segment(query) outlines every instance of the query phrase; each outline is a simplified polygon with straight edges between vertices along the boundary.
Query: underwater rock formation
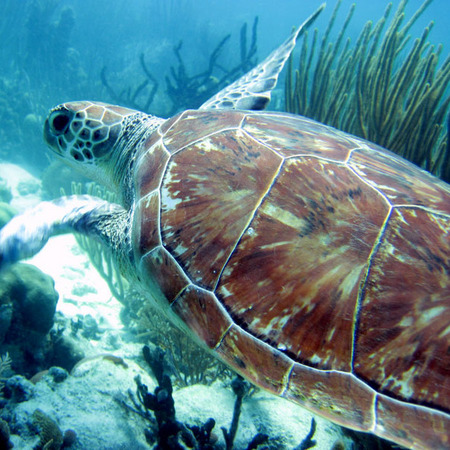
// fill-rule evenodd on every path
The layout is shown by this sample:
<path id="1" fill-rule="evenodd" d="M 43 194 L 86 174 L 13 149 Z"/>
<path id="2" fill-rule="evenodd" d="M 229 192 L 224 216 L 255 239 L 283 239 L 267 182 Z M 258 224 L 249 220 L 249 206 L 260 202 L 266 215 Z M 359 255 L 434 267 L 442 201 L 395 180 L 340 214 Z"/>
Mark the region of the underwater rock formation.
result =
<path id="1" fill-rule="evenodd" d="M 0 345 L 7 348 L 12 357 L 15 369 L 21 367 L 20 373 L 28 373 L 35 371 L 38 366 L 43 363 L 43 353 L 46 337 L 53 325 L 58 295 L 54 288 L 54 280 L 34 266 L 28 264 L 20 263 L 10 267 L 0 275 Z"/>
<path id="2" fill-rule="evenodd" d="M 58 294 L 54 289 L 54 283 L 51 277 L 45 274 L 34 266 L 22 262 L 13 266 L 7 271 L 1 273 L 0 296 L 1 308 L 11 309 L 11 320 L 7 329 L 2 329 L 0 333 L 9 342 L 22 342 L 23 338 L 38 338 L 47 334 L 51 329 L 58 299 Z"/>
<path id="3" fill-rule="evenodd" d="M 53 450 L 58 450 L 72 446 L 77 440 L 77 433 L 71 429 L 66 430 L 64 435 L 57 422 L 51 418 L 48 414 L 39 408 L 35 408 L 33 412 L 29 411 L 25 414 L 16 415 L 15 410 L 17 404 L 25 404 L 28 402 L 36 401 L 39 397 L 38 391 L 32 383 L 21 376 L 13 376 L 7 382 L 4 391 L 4 399 L 1 400 L 2 404 L 2 419 L 0 419 L 0 449 L 14 448 L 14 444 L 10 440 L 10 428 L 15 434 L 19 434 L 32 439 L 37 444 L 32 446 L 26 446 L 26 448 Z M 50 383 L 62 383 L 63 379 L 59 378 L 60 369 L 55 367 L 48 371 L 48 379 Z M 25 448 L 22 445 L 18 448 Z M 8 443 L 9 447 L 5 445 Z"/>

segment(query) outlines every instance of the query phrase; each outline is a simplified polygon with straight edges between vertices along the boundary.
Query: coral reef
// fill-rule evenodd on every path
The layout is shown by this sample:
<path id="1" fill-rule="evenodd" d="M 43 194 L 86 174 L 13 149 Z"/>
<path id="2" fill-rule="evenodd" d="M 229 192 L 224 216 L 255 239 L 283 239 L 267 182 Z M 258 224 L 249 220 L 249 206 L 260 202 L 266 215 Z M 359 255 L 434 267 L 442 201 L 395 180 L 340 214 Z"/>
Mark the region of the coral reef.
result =
<path id="1" fill-rule="evenodd" d="M 153 394 L 149 393 L 147 386 L 142 383 L 139 377 L 135 378 L 137 389 L 137 396 L 140 402 L 145 409 L 145 416 L 152 422 L 149 411 L 153 411 L 156 421 L 156 425 L 152 431 L 146 429 L 146 439 L 152 445 L 156 433 L 157 449 L 181 449 L 185 448 L 179 443 L 179 439 L 190 448 L 196 448 L 200 450 L 212 450 L 216 448 L 215 444 L 217 439 L 212 432 L 216 421 L 210 417 L 202 426 L 184 424 L 176 419 L 175 408 L 175 403 L 172 395 L 173 389 L 170 377 L 166 372 L 166 367 L 164 361 L 165 353 L 157 347 L 151 351 L 149 346 L 144 346 L 143 351 L 144 358 L 150 367 L 157 381 L 158 385 Z M 227 450 L 231 450 L 235 439 L 240 417 L 243 399 L 249 391 L 249 384 L 238 376 L 232 383 L 232 388 L 236 398 L 231 426 L 229 430 L 222 426 L 222 430 Z M 252 449 L 267 441 L 268 436 L 258 432 L 247 448 Z M 138 413 L 140 408 L 131 396 Z"/>
<path id="2" fill-rule="evenodd" d="M 239 420 L 241 413 L 243 399 L 248 394 L 250 385 L 243 378 L 238 375 L 233 380 L 231 384 L 232 389 L 236 397 L 231 425 L 229 431 L 224 427 L 221 428 L 224 437 L 227 450 L 232 450 L 239 423 Z M 259 432 L 252 440 L 248 448 L 256 448 L 258 444 L 263 444 L 268 440 L 268 436 Z"/>
<path id="3" fill-rule="evenodd" d="M 66 324 L 62 325 L 58 323 L 60 321 L 57 313 L 56 318 L 56 324 L 50 332 L 48 338 L 45 355 L 43 361 L 45 363 L 38 368 L 48 367 L 57 365 L 68 371 L 72 370 L 78 361 L 82 360 L 85 356 L 84 352 L 71 336 L 67 336 L 64 332 L 66 328 Z"/>
<path id="4" fill-rule="evenodd" d="M 20 263 L 11 267 L 0 275 L 0 344 L 12 355 L 14 369 L 21 373 L 30 374 L 39 369 L 44 362 L 47 349 L 47 335 L 54 323 L 54 316 L 58 299 L 58 294 L 54 289 L 54 283 L 51 277 L 47 276 L 34 266 L 28 264 Z"/>
<path id="5" fill-rule="evenodd" d="M 258 16 L 254 20 L 252 31 L 252 37 L 249 46 L 247 40 L 247 22 L 242 25 L 240 33 L 240 62 L 235 66 L 229 69 L 219 63 L 219 57 L 225 45 L 231 37 L 230 33 L 222 39 L 210 55 L 208 66 L 206 69 L 194 75 L 188 75 L 188 71 L 185 63 L 181 55 L 182 40 L 173 49 L 178 63 L 177 67 L 170 67 L 170 76 L 166 76 L 167 92 L 172 103 L 172 107 L 168 115 L 172 115 L 178 111 L 189 108 L 195 108 L 200 106 L 216 93 L 252 68 L 256 65 L 257 35 Z M 222 73 L 219 76 L 217 68 Z"/>
<path id="6" fill-rule="evenodd" d="M 429 24 L 406 53 L 407 45 L 411 38 L 409 31 L 432 0 L 427 0 L 404 25 L 406 0 L 402 0 L 389 24 L 388 21 L 393 4 L 388 5 L 384 15 L 374 26 L 370 21 L 364 27 L 354 45 L 344 37 L 356 5 L 352 6 L 336 40 L 330 36 L 342 0 L 338 0 L 330 22 L 319 43 L 319 36 L 316 28 L 311 43 L 307 32 L 305 33 L 298 68 L 294 71 L 292 58 L 290 59 L 286 82 L 286 111 L 304 115 L 376 143 L 393 151 L 450 182 L 450 171 L 448 145 L 448 133 L 445 128 L 445 118 L 450 102 L 447 88 L 450 82 L 450 57 L 438 69 L 438 63 L 442 50 L 442 44 L 436 48 L 427 40 L 434 23 Z"/>
<path id="7" fill-rule="evenodd" d="M 137 87 L 128 87 L 118 91 L 111 86 L 106 77 L 106 67 L 104 66 L 101 71 L 100 77 L 103 84 L 112 100 L 118 104 L 122 104 L 140 111 L 148 111 L 154 99 L 159 86 L 157 79 L 152 75 L 145 62 L 144 55 L 142 52 L 139 58 L 140 64 L 145 76 L 144 80 Z"/>
<path id="8" fill-rule="evenodd" d="M 151 368 L 158 384 L 153 394 L 149 393 L 147 386 L 141 383 L 140 378 L 136 376 L 137 394 L 139 400 L 144 407 L 146 411 L 153 411 L 157 425 L 157 436 L 158 448 L 164 449 L 169 448 L 177 449 L 182 448 L 178 443 L 178 433 L 187 434 L 184 426 L 176 420 L 174 401 L 172 395 L 173 390 L 170 378 L 164 371 L 164 354 L 161 350 L 157 349 L 152 353 L 147 345 L 143 350 L 144 358 Z M 186 440 L 185 435 L 182 440 Z"/>
<path id="9" fill-rule="evenodd" d="M 70 429 L 67 430 L 63 433 L 57 423 L 52 419 L 45 412 L 38 408 L 32 413 L 32 420 L 33 424 L 37 429 L 39 436 L 39 443 L 35 446 L 33 450 L 59 450 L 70 447 L 77 442 L 77 436 L 75 431 Z"/>
<path id="10" fill-rule="evenodd" d="M 19 7 L 14 0 L 3 0 L 2 5 L 2 14 L 0 18 L 0 36 L 1 40 L 0 55 L 4 62 L 0 79 L 0 140 L 2 144 L 0 151 L 0 158 L 31 167 L 35 170 L 42 170 L 48 163 L 47 158 L 42 157 L 45 147 L 42 142 L 42 125 L 48 106 L 64 96 L 78 97 L 79 87 L 84 81 L 86 86 L 93 86 L 92 80 L 88 83 L 77 52 L 72 46 L 72 31 L 75 25 L 75 14 L 73 8 L 65 6 L 54 0 L 35 0 L 27 2 Z"/>
<path id="11" fill-rule="evenodd" d="M 147 429 L 150 440 L 156 444 L 157 423 L 152 410 L 147 413 L 141 402 L 132 393 L 135 403 L 131 404 L 127 392 L 136 393 L 137 386 L 134 380 L 138 374 L 142 384 L 148 386 L 147 393 L 155 396 L 156 382 L 142 367 L 147 365 L 143 358 L 140 345 L 127 346 L 125 342 L 121 352 L 132 357 L 122 357 L 117 354 L 105 354 L 87 358 L 69 373 L 55 366 L 28 381 L 23 376 L 14 376 L 6 381 L 5 398 L 0 398 L 0 417 L 8 423 L 11 433 L 10 439 L 17 448 L 31 449 L 40 443 L 41 433 L 32 416 L 38 408 L 56 423 L 60 430 L 76 430 L 64 433 L 76 439 L 75 448 L 130 448 L 141 450 L 148 448 L 143 431 Z M 311 414 L 290 403 L 260 390 L 244 395 L 239 418 L 239 425 L 234 442 L 234 448 L 294 449 L 298 444 L 301 436 L 307 436 L 311 420 Z M 225 428 L 230 433 L 236 401 L 236 396 L 230 388 L 231 383 L 217 382 L 210 386 L 199 385 L 178 389 L 172 387 L 173 404 L 176 409 L 175 419 L 186 427 L 186 434 L 198 449 L 225 449 L 225 444 L 221 429 Z M 339 439 L 348 444 L 340 428 L 319 418 L 315 438 L 318 448 L 331 448 L 326 444 Z M 163 367 L 158 373 L 169 374 L 167 361 L 163 361 Z M 163 400 L 165 395 L 158 390 L 158 397 Z M 63 449 L 67 446 L 64 436 Z M 179 434 L 179 444 L 183 442 Z"/>
<path id="12" fill-rule="evenodd" d="M 19 340 L 25 332 L 28 340 L 32 334 L 45 335 L 51 328 L 58 298 L 58 294 L 54 289 L 54 283 L 52 279 L 33 266 L 25 263 L 20 263 L 13 266 L 7 271 L 1 274 L 2 283 L 0 289 L 0 298 L 3 306 L 7 304 L 12 305 L 12 314 L 10 326 L 16 328 L 7 330 L 7 333 L 12 333 L 8 338 L 12 341 L 16 336 Z"/>
<path id="13" fill-rule="evenodd" d="M 41 126 L 42 118 L 46 114 L 46 109 L 32 93 L 32 89 L 30 83 L 30 79 L 26 73 L 17 70 L 8 76 L 4 75 L 0 76 L 0 120 L 2 125 L 0 128 L 0 139 L 2 143 L 0 150 L 0 158 L 25 165 L 32 165 L 35 167 L 43 167 L 43 163 L 47 163 L 46 159 L 42 158 L 41 154 L 33 149 L 44 149 L 41 134 Z M 30 112 L 33 112 L 33 119 L 31 121 Z"/>
<path id="14" fill-rule="evenodd" d="M 313 418 L 311 422 L 311 428 L 308 434 L 307 435 L 300 444 L 300 445 L 295 448 L 294 450 L 307 450 L 316 446 L 316 442 L 313 438 L 315 433 L 317 424 L 316 423 L 315 419 Z"/>
<path id="15" fill-rule="evenodd" d="M 13 266 L 1 274 L 0 296 L 1 308 L 11 310 L 9 323 L 3 321 L 4 325 L 0 331 L 0 335 L 9 343 L 20 342 L 24 340 L 34 341 L 33 346 L 47 334 L 53 325 L 53 319 L 59 294 L 54 290 L 54 283 L 51 278 L 32 265 L 20 263 Z"/>
<path id="16" fill-rule="evenodd" d="M 123 403 L 127 408 L 147 419 L 151 427 L 145 430 L 147 442 L 151 445 L 156 444 L 155 449 L 182 449 L 187 447 L 202 450 L 212 450 L 222 448 L 222 444 L 218 443 L 218 438 L 213 431 L 216 422 L 213 418 L 209 418 L 200 425 L 193 425 L 177 420 L 171 380 L 166 371 L 165 354 L 161 349 L 157 347 L 151 350 L 147 345 L 143 349 L 144 358 L 150 367 L 157 381 L 157 385 L 153 394 L 149 392 L 147 386 L 142 383 L 139 376 L 135 377 L 137 388 L 138 403 L 133 395 L 129 391 L 129 397 L 133 403 L 133 407 Z M 242 409 L 243 401 L 253 392 L 250 384 L 241 377 L 237 375 L 232 382 L 231 387 L 236 397 L 234 404 L 232 420 L 229 429 L 221 427 L 225 443 L 225 448 L 229 450 L 233 449 Z M 266 448 L 275 448 L 268 434 L 259 431 L 251 438 L 246 450 L 257 449 L 262 444 Z M 306 450 L 315 446 L 316 442 L 313 438 L 316 431 L 316 420 L 312 419 L 310 432 L 294 450 Z"/>
<path id="17" fill-rule="evenodd" d="M 3 392 L 5 398 L 11 400 L 15 403 L 21 403 L 26 401 L 30 399 L 34 396 L 35 392 L 35 388 L 32 382 L 27 380 L 26 378 L 20 375 L 15 375 L 6 380 Z"/>
<path id="18" fill-rule="evenodd" d="M 69 7 L 64 7 L 58 11 L 56 0 L 41 0 L 30 2 L 26 9 L 25 34 L 24 65 L 29 73 L 37 74 L 41 76 L 34 76 L 30 79 L 37 83 L 48 81 L 55 85 L 60 84 L 60 69 L 65 66 L 68 60 L 71 36 L 75 23 L 74 10 Z M 47 70 L 52 67 L 55 70 Z M 39 35 L 39 39 L 35 38 Z"/>

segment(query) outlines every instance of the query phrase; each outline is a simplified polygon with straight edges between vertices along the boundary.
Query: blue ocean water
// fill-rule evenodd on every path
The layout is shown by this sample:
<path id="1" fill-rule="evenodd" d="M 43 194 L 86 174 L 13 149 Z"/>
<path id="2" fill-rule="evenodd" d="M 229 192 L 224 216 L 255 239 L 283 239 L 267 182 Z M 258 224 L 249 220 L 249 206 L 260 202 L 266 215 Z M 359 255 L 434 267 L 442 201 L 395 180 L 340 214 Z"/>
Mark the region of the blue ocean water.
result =
<path id="1" fill-rule="evenodd" d="M 171 78 L 170 68 L 178 70 L 179 64 L 173 48 L 182 43 L 180 52 L 187 75 L 192 76 L 208 69 L 211 55 L 225 36 L 230 35 L 216 62 L 222 67 L 213 74 L 220 77 L 225 71 L 240 63 L 240 29 L 246 23 L 249 46 L 253 21 L 257 17 L 257 51 L 253 61 L 259 61 L 284 40 L 294 26 L 298 25 L 323 2 L 317 1 L 284 0 L 280 2 L 266 0 L 259 1 L 177 0 L 163 1 L 155 0 L 113 1 L 100 0 L 95 2 L 36 0 L 23 1 L 5 0 L 0 32 L 1 76 L 0 94 L 5 98 L 1 111 L 4 118 L 0 132 L 2 143 L 0 152 L 4 157 L 19 158 L 21 153 L 13 150 L 19 140 L 20 147 L 29 146 L 29 139 L 43 150 L 37 129 L 49 108 L 58 103 L 74 99 L 88 99 L 127 103 L 126 90 L 134 91 L 147 79 L 139 62 L 142 54 L 148 70 L 158 83 L 158 90 L 151 105 L 146 105 L 152 82 L 140 94 L 138 105 L 147 106 L 147 111 L 165 117 L 176 111 L 167 97 L 167 77 Z M 443 43 L 442 61 L 448 53 L 449 45 L 448 23 L 450 14 L 448 0 L 433 0 L 411 31 L 412 35 L 419 36 L 425 26 L 434 20 L 434 27 L 429 39 L 432 44 Z M 357 1 L 354 16 L 347 33 L 355 40 L 367 20 L 377 21 L 386 9 L 387 1 Z M 332 0 L 314 25 L 320 29 L 325 28 L 335 4 Z M 352 2 L 344 0 L 340 9 L 337 25 L 332 33 L 337 34 Z M 422 0 L 409 0 L 406 12 L 411 15 L 422 4 Z M 101 70 L 117 95 L 114 99 L 102 81 Z M 197 107 L 187 99 L 178 108 Z M 32 114 L 25 125 L 19 118 Z M 41 167 L 39 156 L 31 162 Z M 394 9 L 400 4 L 398 0 L 394 3 Z"/>

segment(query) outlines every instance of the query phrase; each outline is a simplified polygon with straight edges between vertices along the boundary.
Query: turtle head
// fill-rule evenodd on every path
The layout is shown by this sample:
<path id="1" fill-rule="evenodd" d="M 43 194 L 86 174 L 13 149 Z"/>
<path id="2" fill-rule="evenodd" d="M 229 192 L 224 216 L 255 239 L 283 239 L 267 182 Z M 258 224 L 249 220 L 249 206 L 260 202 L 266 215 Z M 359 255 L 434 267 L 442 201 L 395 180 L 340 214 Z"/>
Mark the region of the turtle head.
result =
<path id="1" fill-rule="evenodd" d="M 126 171 L 127 164 L 130 160 L 130 152 L 134 150 L 141 137 L 154 130 L 155 126 L 151 127 L 149 120 L 161 120 L 132 109 L 90 101 L 81 101 L 61 104 L 51 110 L 45 122 L 44 129 L 44 139 L 52 151 L 66 162 L 90 178 L 107 185 L 111 189 L 118 191 Z"/>

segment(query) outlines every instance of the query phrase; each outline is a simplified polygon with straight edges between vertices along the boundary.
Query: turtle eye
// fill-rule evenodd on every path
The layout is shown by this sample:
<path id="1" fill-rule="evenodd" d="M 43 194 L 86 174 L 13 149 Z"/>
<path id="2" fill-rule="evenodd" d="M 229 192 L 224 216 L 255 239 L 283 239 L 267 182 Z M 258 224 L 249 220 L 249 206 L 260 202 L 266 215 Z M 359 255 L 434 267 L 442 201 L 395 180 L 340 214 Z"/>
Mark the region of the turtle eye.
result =
<path id="1" fill-rule="evenodd" d="M 72 114 L 68 111 L 55 111 L 51 116 L 49 120 L 50 130 L 56 135 L 60 135 L 64 133 L 67 129 L 72 118 Z"/>

